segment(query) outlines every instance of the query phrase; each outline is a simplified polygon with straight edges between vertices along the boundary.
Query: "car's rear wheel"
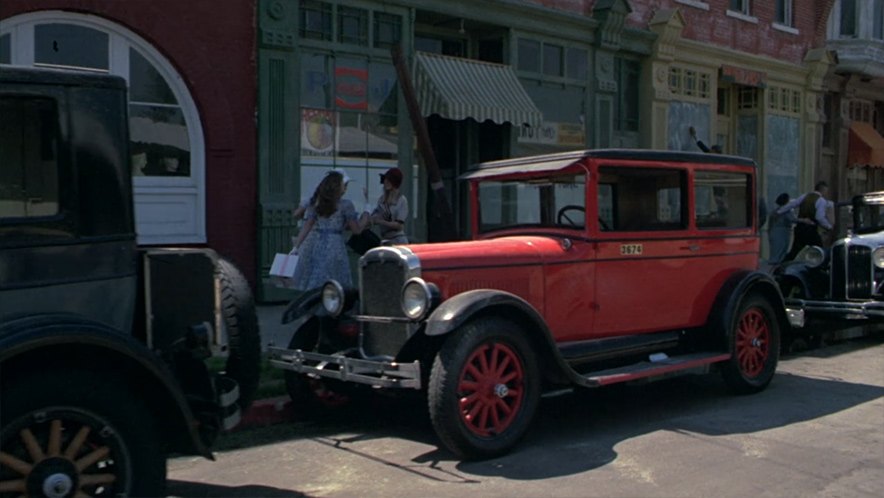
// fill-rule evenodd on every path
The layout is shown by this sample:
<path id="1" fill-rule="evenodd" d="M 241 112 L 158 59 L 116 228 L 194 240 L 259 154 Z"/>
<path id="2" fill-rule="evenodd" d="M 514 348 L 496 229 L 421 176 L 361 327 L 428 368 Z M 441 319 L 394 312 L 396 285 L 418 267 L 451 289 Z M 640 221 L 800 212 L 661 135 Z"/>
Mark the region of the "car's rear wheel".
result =
<path id="1" fill-rule="evenodd" d="M 780 346 L 780 334 L 779 323 L 771 306 L 767 300 L 757 295 L 750 295 L 743 299 L 728 332 L 728 340 L 731 357 L 724 365 L 722 373 L 726 384 L 734 391 L 740 393 L 753 393 L 763 390 L 772 380 L 778 361 Z"/>
<path id="2" fill-rule="evenodd" d="M 453 333 L 446 341 L 434 360 L 428 387 L 428 402 L 430 415 L 435 431 L 445 446 L 460 457 L 471 458 L 486 458 L 502 454 L 510 450 L 526 432 L 538 404 L 540 385 L 535 355 L 523 330 L 513 322 L 495 317 L 486 317 L 468 323 Z"/>

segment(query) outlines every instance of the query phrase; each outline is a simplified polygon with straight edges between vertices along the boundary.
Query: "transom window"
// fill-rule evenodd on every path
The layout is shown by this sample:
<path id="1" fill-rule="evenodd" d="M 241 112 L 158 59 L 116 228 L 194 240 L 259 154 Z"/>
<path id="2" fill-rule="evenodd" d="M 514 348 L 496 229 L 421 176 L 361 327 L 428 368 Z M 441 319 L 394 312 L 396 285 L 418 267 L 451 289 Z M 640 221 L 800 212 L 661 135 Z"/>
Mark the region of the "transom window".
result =
<path id="1" fill-rule="evenodd" d="M 521 37 L 517 41 L 517 60 L 516 67 L 520 72 L 578 80 L 586 80 L 588 71 L 588 50 L 576 47 L 566 47 L 562 45 L 529 38 Z"/>
<path id="2" fill-rule="evenodd" d="M 321 42 L 334 42 L 343 46 L 360 47 L 372 47 L 378 49 L 388 49 L 402 39 L 402 16 L 353 6 L 318 0 L 301 0 L 299 7 L 299 36 L 305 40 L 315 40 Z"/>

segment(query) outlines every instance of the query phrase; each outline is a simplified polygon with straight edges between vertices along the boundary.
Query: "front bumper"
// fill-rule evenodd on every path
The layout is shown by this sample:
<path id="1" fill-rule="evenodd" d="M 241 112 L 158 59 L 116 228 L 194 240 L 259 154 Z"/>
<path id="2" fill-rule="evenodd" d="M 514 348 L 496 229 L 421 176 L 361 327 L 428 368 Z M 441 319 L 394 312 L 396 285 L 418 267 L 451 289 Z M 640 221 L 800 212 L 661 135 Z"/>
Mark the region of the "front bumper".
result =
<path id="1" fill-rule="evenodd" d="M 880 301 L 827 301 L 788 299 L 786 303 L 786 310 L 790 317 L 794 314 L 802 314 L 807 318 L 834 318 L 850 320 L 884 319 L 884 302 Z M 793 322 L 792 326 L 804 326 Z"/>
<path id="2" fill-rule="evenodd" d="M 268 351 L 270 363 L 276 367 L 309 375 L 334 379 L 346 382 L 354 382 L 382 388 L 400 388 L 421 389 L 421 375 L 420 362 L 403 363 L 381 360 L 368 360 L 336 354 L 331 355 L 305 351 L 271 347 Z"/>

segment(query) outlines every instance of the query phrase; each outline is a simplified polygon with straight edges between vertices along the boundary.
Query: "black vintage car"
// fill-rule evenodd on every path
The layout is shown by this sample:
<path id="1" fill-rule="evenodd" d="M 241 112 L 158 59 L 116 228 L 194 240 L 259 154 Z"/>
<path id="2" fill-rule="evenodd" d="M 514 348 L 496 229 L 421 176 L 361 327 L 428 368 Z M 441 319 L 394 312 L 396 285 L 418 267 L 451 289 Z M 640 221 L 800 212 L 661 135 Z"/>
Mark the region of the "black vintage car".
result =
<path id="1" fill-rule="evenodd" d="M 845 233 L 827 249 L 816 246 L 805 247 L 794 260 L 786 263 L 774 270 L 774 275 L 782 291 L 793 327 L 802 327 L 820 322 L 826 323 L 830 329 L 834 327 L 851 327 L 875 320 L 884 321 L 884 191 L 855 196 L 850 203 L 839 204 L 837 217 Z"/>

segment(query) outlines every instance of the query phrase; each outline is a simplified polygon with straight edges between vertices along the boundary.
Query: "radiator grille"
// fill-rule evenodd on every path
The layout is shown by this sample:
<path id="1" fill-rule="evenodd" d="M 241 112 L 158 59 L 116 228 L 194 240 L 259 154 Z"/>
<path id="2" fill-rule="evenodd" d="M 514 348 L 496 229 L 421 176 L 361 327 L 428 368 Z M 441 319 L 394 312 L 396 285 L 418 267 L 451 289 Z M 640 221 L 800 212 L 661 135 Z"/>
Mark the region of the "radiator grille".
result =
<path id="1" fill-rule="evenodd" d="M 853 299 L 866 299 L 871 297 L 872 291 L 872 285 L 871 248 L 864 246 L 851 246 L 848 248 L 847 273 L 847 286 L 848 298 Z"/>
<path id="2" fill-rule="evenodd" d="M 843 244 L 833 246 L 831 256 L 831 282 L 832 288 L 831 290 L 832 298 L 837 299 L 846 299 L 846 246 Z"/>
<path id="3" fill-rule="evenodd" d="M 372 258 L 367 254 L 360 265 L 360 289 L 361 314 L 370 316 L 387 317 L 404 317 L 400 303 L 400 292 L 405 281 L 412 276 L 406 260 L 402 258 Z M 386 323 L 362 322 L 361 346 L 364 354 L 369 357 L 384 356 L 395 358 L 399 351 L 409 338 L 409 327 L 403 323 Z"/>

